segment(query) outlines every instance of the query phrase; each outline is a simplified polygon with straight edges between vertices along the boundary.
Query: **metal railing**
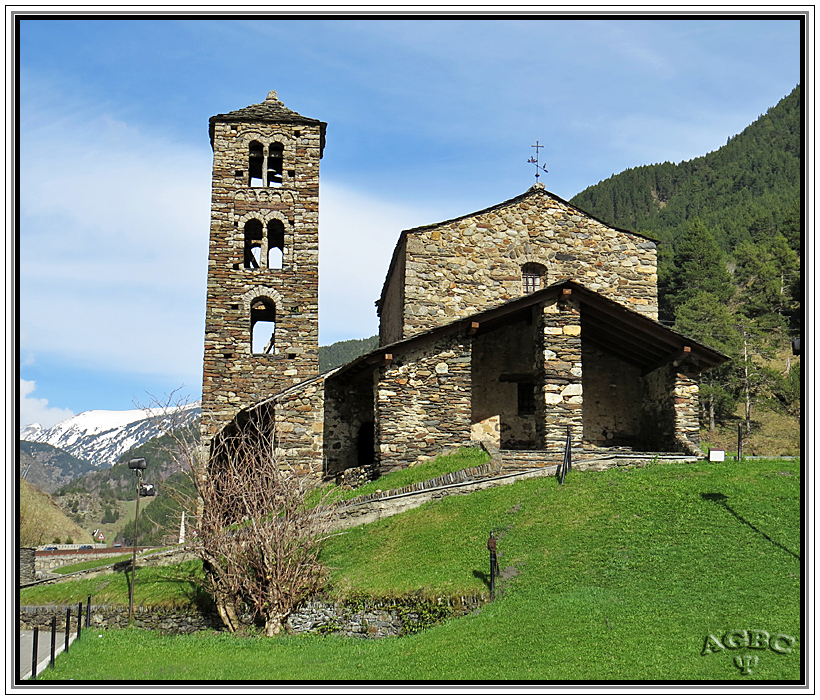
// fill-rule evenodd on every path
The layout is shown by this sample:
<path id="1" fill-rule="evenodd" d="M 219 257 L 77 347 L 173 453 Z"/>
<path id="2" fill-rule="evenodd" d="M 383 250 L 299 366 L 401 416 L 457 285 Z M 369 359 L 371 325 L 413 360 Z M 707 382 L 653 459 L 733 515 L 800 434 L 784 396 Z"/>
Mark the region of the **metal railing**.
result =
<path id="1" fill-rule="evenodd" d="M 76 613 L 76 639 L 80 640 L 83 627 L 89 628 L 91 621 L 91 596 L 88 596 L 85 611 L 85 622 L 83 626 L 83 602 L 78 603 Z M 35 680 L 38 674 L 39 640 L 40 627 L 36 625 L 33 628 L 32 657 L 31 674 L 28 679 Z M 57 651 L 57 614 L 52 617 L 50 628 L 51 632 L 50 639 L 51 644 L 50 651 L 49 667 L 54 668 Z M 73 611 L 70 606 L 66 611 L 64 635 L 64 651 L 69 652 Z"/>

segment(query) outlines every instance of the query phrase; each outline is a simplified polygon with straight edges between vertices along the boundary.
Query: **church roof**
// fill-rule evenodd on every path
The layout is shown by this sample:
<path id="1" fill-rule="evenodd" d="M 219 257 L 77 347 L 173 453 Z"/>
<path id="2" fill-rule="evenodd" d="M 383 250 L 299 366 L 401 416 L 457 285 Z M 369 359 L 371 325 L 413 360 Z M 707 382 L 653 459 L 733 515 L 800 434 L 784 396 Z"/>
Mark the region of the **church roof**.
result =
<path id="1" fill-rule="evenodd" d="M 416 227 L 402 231 L 394 249 L 390 264 L 385 279 L 379 299 L 375 303 L 380 314 L 386 291 L 398 260 L 399 252 L 408 236 L 420 232 L 433 229 L 472 217 L 481 215 L 522 201 L 530 197 L 539 195 L 552 199 L 577 212 L 587 218 L 600 223 L 610 229 L 640 238 L 656 244 L 657 240 L 643 234 L 614 226 L 590 214 L 558 196 L 544 189 L 543 183 L 537 183 L 520 195 L 481 210 L 436 223 Z"/>
<path id="2" fill-rule="evenodd" d="M 320 126 L 321 138 L 321 152 L 324 148 L 327 123 L 319 120 L 303 116 L 287 108 L 278 98 L 276 91 L 270 91 L 264 102 L 226 113 L 213 116 L 209 118 L 209 130 L 212 146 L 214 134 L 214 123 L 269 123 L 278 124 L 282 123 L 316 125 Z"/>
<path id="3" fill-rule="evenodd" d="M 342 368 L 341 372 L 356 372 L 364 366 L 370 366 L 392 352 L 405 351 L 457 333 L 482 333 L 520 318 L 528 317 L 533 305 L 554 300 L 568 292 L 572 298 L 580 301 L 584 339 L 631 364 L 639 367 L 644 375 L 671 362 L 679 362 L 695 373 L 720 365 L 730 358 L 720 352 L 681 334 L 648 317 L 583 286 L 572 280 L 565 280 L 538 291 L 379 348 L 355 360 Z"/>

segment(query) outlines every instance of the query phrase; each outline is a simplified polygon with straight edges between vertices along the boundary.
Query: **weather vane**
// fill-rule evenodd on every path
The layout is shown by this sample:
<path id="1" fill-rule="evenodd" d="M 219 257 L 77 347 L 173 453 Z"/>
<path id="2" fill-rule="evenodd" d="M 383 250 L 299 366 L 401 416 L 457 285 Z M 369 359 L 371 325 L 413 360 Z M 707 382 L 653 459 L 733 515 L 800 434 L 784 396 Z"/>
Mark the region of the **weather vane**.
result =
<path id="1" fill-rule="evenodd" d="M 530 158 L 527 162 L 535 165 L 536 170 L 535 174 L 536 182 L 538 182 L 539 174 L 539 170 L 545 173 L 549 173 L 545 166 L 541 166 L 539 163 L 539 154 L 540 148 L 543 148 L 544 146 L 540 144 L 538 140 L 537 140 L 535 145 L 531 146 L 536 149 L 536 156 Z"/>

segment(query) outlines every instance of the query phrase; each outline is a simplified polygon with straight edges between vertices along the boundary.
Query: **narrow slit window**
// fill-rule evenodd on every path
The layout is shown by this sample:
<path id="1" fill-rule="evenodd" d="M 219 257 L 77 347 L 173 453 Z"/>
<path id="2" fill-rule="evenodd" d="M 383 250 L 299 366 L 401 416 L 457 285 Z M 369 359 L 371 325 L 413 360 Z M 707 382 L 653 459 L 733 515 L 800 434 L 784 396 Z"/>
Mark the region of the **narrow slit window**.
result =
<path id="1" fill-rule="evenodd" d="M 263 174 L 263 165 L 264 161 L 263 148 L 262 144 L 256 141 L 252 141 L 249 145 L 249 187 L 264 187 Z"/>
<path id="2" fill-rule="evenodd" d="M 546 269 L 543 265 L 536 263 L 526 263 L 522 268 L 522 282 L 523 294 L 530 294 L 543 288 Z"/>
<path id="3" fill-rule="evenodd" d="M 517 383 L 518 391 L 518 414 L 521 416 L 533 415 L 535 412 L 535 387 L 534 383 L 526 382 Z"/>
<path id="4" fill-rule="evenodd" d="M 282 177 L 283 171 L 283 155 L 284 147 L 280 142 L 270 144 L 267 160 L 267 181 L 269 187 L 281 187 L 283 179 Z"/>
<path id="5" fill-rule="evenodd" d="M 268 223 L 267 237 L 268 243 L 268 269 L 282 269 L 284 260 L 285 251 L 284 224 L 275 218 Z"/>
<path id="6" fill-rule="evenodd" d="M 258 298 L 251 303 L 251 350 L 253 354 L 275 354 L 276 319 L 275 305 L 271 300 L 264 298 Z"/>
<path id="7" fill-rule="evenodd" d="M 247 269 L 259 269 L 262 265 L 262 253 L 263 231 L 262 224 L 257 220 L 250 220 L 245 224 L 244 231 L 244 267 Z"/>

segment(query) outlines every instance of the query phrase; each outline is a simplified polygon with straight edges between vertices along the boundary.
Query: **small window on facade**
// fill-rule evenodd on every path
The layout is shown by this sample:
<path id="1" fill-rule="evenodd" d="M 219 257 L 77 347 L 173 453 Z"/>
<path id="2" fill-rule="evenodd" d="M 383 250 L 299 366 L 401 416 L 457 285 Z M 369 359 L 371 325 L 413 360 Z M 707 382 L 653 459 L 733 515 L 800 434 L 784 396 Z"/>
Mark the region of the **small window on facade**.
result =
<path id="1" fill-rule="evenodd" d="M 266 298 L 256 298 L 251 305 L 251 353 L 256 354 L 273 354 L 275 350 L 275 339 L 276 315 L 275 306 L 272 301 Z"/>
<path id="2" fill-rule="evenodd" d="M 261 267 L 262 255 L 262 237 L 263 231 L 262 224 L 256 220 L 250 220 L 245 224 L 244 231 L 244 267 L 247 269 L 258 269 Z"/>
<path id="3" fill-rule="evenodd" d="M 518 390 L 518 413 L 520 416 L 531 415 L 535 414 L 535 384 L 528 382 L 522 382 L 517 384 Z"/>
<path id="4" fill-rule="evenodd" d="M 544 266 L 538 263 L 526 263 L 522 268 L 522 281 L 523 293 L 526 295 L 537 291 L 543 288 L 546 269 Z"/>
<path id="5" fill-rule="evenodd" d="M 282 144 L 277 142 L 270 144 L 267 162 L 267 181 L 269 187 L 280 187 L 282 184 L 283 162 L 283 154 L 284 148 Z"/>
<path id="6" fill-rule="evenodd" d="M 248 185 L 251 187 L 260 187 L 264 186 L 263 175 L 263 165 L 264 161 L 263 148 L 262 144 L 256 141 L 252 141 L 249 145 L 249 180 Z"/>
<path id="7" fill-rule="evenodd" d="M 282 269 L 285 251 L 284 238 L 284 226 L 281 221 L 274 219 L 269 222 L 267 229 L 268 251 L 268 269 Z"/>

